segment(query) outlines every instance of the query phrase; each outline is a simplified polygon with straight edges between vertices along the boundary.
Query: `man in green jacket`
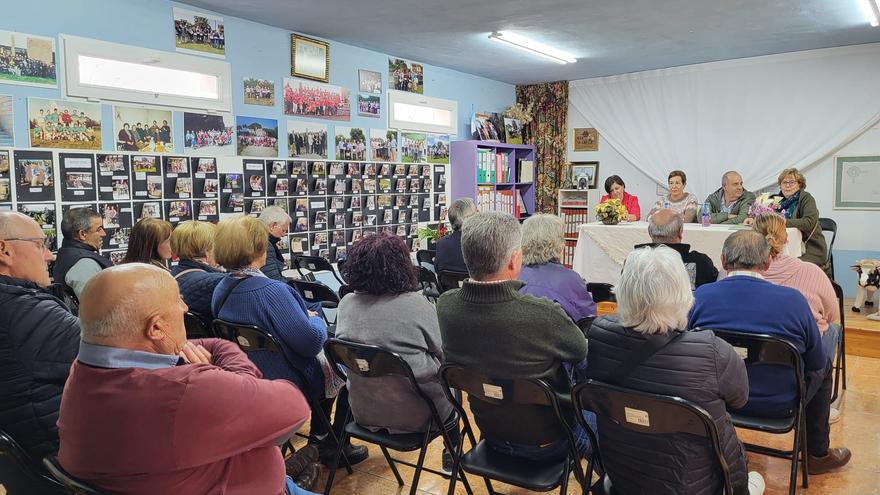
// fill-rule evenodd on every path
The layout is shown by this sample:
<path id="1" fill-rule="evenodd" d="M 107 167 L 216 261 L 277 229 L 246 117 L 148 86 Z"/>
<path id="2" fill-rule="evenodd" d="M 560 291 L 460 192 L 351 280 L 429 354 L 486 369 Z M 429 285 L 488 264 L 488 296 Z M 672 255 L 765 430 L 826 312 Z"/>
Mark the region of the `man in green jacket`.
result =
<path id="1" fill-rule="evenodd" d="M 744 189 L 741 175 L 734 171 L 728 171 L 722 177 L 722 186 L 706 199 L 710 206 L 711 224 L 742 224 L 747 217 L 749 208 L 754 202 L 756 198 L 755 194 Z"/>

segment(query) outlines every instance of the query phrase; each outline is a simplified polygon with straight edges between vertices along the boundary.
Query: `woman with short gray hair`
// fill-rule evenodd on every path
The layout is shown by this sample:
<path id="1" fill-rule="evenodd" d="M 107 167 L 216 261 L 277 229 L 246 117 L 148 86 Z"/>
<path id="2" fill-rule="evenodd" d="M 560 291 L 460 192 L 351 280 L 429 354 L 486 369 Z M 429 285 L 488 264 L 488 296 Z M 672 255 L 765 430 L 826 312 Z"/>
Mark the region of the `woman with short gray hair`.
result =
<path id="1" fill-rule="evenodd" d="M 586 283 L 579 274 L 561 264 L 560 260 L 564 249 L 564 225 L 561 219 L 555 215 L 547 214 L 537 214 L 525 220 L 522 225 L 522 237 L 523 267 L 518 279 L 526 284 L 520 291 L 538 297 L 544 297 L 559 304 L 569 317 L 575 322 L 596 315 L 596 305 L 586 287 Z"/>
<path id="2" fill-rule="evenodd" d="M 601 317 L 594 322 L 588 333 L 589 342 L 586 373 L 588 378 L 648 393 L 678 396 L 703 408 L 709 413 L 717 427 L 722 452 L 727 463 L 734 495 L 763 493 L 764 482 L 759 473 L 747 473 L 747 461 L 742 443 L 738 439 L 727 410 L 741 408 L 748 400 L 748 379 L 744 363 L 731 346 L 708 331 L 687 331 L 687 317 L 693 301 L 689 278 L 679 254 L 667 246 L 638 248 L 627 255 L 620 281 L 616 288 L 619 316 Z M 708 439 L 683 433 L 666 435 L 640 435 L 599 415 L 598 429 L 604 445 L 615 446 L 603 452 L 603 464 L 614 485 L 621 493 L 714 494 L 723 492 L 721 472 Z M 618 372 L 622 365 L 628 372 Z"/>

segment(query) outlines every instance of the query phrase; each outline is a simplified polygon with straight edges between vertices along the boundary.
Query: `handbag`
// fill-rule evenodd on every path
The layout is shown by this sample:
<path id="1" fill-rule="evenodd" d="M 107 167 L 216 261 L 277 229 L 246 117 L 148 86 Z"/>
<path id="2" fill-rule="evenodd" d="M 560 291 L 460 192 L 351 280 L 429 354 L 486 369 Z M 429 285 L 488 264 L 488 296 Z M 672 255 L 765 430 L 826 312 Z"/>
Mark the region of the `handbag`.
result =
<path id="1" fill-rule="evenodd" d="M 801 243 L 801 254 L 802 256 L 806 252 L 806 248 L 807 242 L 811 239 L 819 225 L 818 219 L 817 222 L 814 226 L 809 236 L 805 239 L 802 238 Z"/>

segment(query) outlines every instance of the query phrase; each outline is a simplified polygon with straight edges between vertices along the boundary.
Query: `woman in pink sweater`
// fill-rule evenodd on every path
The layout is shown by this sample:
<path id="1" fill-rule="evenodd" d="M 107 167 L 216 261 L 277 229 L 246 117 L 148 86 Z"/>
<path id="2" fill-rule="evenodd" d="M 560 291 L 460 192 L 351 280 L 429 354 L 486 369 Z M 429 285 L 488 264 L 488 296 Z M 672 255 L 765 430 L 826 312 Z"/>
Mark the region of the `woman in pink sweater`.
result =
<path id="1" fill-rule="evenodd" d="M 837 346 L 840 329 L 840 315 L 837 297 L 828 277 L 819 266 L 784 254 L 784 248 L 788 240 L 785 219 L 775 214 L 765 213 L 755 218 L 754 229 L 766 237 L 771 249 L 772 260 L 768 270 L 764 275 L 765 279 L 775 284 L 793 288 L 802 293 L 807 300 L 820 331 L 826 354 L 833 360 Z"/>

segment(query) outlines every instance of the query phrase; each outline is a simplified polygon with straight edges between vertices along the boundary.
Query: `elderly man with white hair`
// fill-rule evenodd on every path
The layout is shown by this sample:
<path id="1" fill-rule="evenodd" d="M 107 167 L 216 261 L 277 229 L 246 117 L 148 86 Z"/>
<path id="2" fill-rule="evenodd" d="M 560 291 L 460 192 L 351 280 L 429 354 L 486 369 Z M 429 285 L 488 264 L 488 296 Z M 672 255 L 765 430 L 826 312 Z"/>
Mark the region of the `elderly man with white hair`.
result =
<path id="1" fill-rule="evenodd" d="M 616 288 L 619 315 L 602 317 L 594 322 L 588 333 L 589 343 L 586 377 L 644 392 L 682 397 L 704 408 L 714 419 L 735 495 L 763 493 L 764 481 L 758 473 L 747 473 L 745 452 L 725 409 L 742 407 L 748 399 L 749 386 L 745 366 L 732 347 L 711 332 L 688 332 L 687 317 L 694 300 L 688 276 L 678 252 L 664 246 L 633 250 L 626 259 L 620 281 Z M 685 434 L 661 435 L 643 435 L 623 427 L 600 415 L 598 419 L 599 436 L 602 440 L 603 463 L 616 488 L 622 493 L 717 494 L 722 492 L 722 475 L 708 440 Z M 639 359 L 646 348 L 655 351 Z M 631 372 L 619 372 L 622 366 Z"/>
<path id="2" fill-rule="evenodd" d="M 292 220 L 288 213 L 280 207 L 276 206 L 269 206 L 262 211 L 258 218 L 268 227 L 269 233 L 269 239 L 265 264 L 260 270 L 268 277 L 286 283 L 287 279 L 281 274 L 286 267 L 286 262 L 279 247 L 282 238 L 288 234 L 290 225 Z"/>
<path id="3" fill-rule="evenodd" d="M 452 203 L 447 213 L 452 229 L 453 233 L 438 240 L 436 245 L 435 268 L 437 272 L 442 270 L 446 271 L 467 272 L 467 266 L 462 255 L 461 241 L 462 235 L 461 229 L 464 221 L 471 216 L 476 213 L 476 208 L 471 198 L 459 198 Z"/>
<path id="4" fill-rule="evenodd" d="M 152 265 L 134 263 L 108 268 L 91 278 L 83 290 L 81 302 L 82 341 L 63 394 L 58 425 L 61 442 L 58 458 L 62 466 L 73 475 L 106 492 L 136 494 L 183 493 L 268 494 L 307 494 L 285 476 L 285 466 L 278 444 L 291 436 L 309 417 L 309 408 L 301 392 L 291 382 L 263 380 L 258 369 L 234 343 L 215 339 L 187 341 L 182 317 L 187 308 L 181 299 L 177 284 L 168 272 Z"/>

